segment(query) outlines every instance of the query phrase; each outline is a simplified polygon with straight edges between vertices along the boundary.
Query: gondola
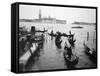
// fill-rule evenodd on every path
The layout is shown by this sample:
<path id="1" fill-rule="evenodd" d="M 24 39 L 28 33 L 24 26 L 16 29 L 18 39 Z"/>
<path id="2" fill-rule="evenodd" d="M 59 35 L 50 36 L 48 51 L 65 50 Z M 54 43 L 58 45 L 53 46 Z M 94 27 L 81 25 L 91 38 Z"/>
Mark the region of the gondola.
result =
<path id="1" fill-rule="evenodd" d="M 51 36 L 56 37 L 57 35 L 53 33 L 47 33 Z"/>
<path id="2" fill-rule="evenodd" d="M 77 63 L 78 65 L 79 57 L 73 54 L 72 54 L 70 59 L 68 55 L 65 51 L 63 54 L 66 64 L 68 68 L 68 69 L 72 69 L 76 67 L 75 66 Z"/>
<path id="3" fill-rule="evenodd" d="M 85 53 L 88 55 L 92 54 L 91 53 L 91 51 L 89 47 L 84 43 L 83 46 L 84 44 Z"/>
<path id="4" fill-rule="evenodd" d="M 67 37 L 69 36 L 65 33 L 61 33 L 63 34 L 61 36 Z"/>
<path id="5" fill-rule="evenodd" d="M 95 50 L 93 49 L 95 48 L 91 49 L 84 43 L 83 45 L 84 45 L 85 52 L 94 63 L 97 63 L 97 54 Z"/>

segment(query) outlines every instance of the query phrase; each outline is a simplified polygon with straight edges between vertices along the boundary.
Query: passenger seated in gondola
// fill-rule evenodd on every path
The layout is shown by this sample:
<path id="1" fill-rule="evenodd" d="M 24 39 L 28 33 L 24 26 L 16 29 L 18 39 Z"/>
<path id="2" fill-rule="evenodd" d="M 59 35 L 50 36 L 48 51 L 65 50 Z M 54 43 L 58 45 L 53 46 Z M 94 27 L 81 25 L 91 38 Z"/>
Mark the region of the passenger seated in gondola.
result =
<path id="1" fill-rule="evenodd" d="M 74 46 L 74 44 L 76 40 L 75 38 L 74 40 L 74 34 L 71 34 L 71 31 L 69 31 L 68 40 L 71 45 Z"/>
<path id="2" fill-rule="evenodd" d="M 71 59 L 72 51 L 72 49 L 70 45 L 69 48 L 66 42 L 65 43 L 65 47 L 64 48 L 66 52 L 66 54 L 67 54 L 69 59 Z"/>

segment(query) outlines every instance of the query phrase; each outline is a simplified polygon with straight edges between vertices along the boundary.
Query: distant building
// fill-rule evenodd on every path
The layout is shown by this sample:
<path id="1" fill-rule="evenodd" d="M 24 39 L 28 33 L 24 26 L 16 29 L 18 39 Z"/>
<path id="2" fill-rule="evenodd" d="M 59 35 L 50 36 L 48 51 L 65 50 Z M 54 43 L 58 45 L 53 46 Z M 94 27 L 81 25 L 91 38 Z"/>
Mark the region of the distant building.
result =
<path id="1" fill-rule="evenodd" d="M 40 11 L 39 9 L 39 13 L 38 17 L 40 18 L 36 19 L 31 20 L 33 19 L 20 19 L 21 22 L 25 22 L 23 21 L 28 22 L 41 23 L 45 23 L 54 24 L 66 24 L 66 20 L 62 20 L 50 17 L 51 16 L 46 17 L 42 17 L 41 9 Z"/>

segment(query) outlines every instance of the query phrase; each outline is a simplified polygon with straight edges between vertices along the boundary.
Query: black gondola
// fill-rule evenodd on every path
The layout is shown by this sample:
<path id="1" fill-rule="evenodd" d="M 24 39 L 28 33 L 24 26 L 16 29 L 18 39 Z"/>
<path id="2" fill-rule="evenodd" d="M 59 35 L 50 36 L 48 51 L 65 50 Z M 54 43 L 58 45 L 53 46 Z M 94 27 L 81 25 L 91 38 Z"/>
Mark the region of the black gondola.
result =
<path id="1" fill-rule="evenodd" d="M 72 54 L 70 58 L 66 52 L 63 53 L 63 54 L 66 64 L 68 68 L 68 69 L 72 69 L 76 67 L 75 66 L 77 63 L 78 65 L 79 57 L 73 54 Z"/>
<path id="2" fill-rule="evenodd" d="M 56 37 L 57 35 L 53 33 L 54 34 L 51 33 L 47 33 L 51 36 Z"/>
<path id="3" fill-rule="evenodd" d="M 95 48 L 91 49 L 84 43 L 83 45 L 84 45 L 85 52 L 90 58 L 94 63 L 97 63 L 97 54 L 95 50 L 93 49 Z"/>
<path id="4" fill-rule="evenodd" d="M 75 68 L 75 65 L 78 64 L 79 57 L 78 57 L 74 54 L 72 52 L 72 48 L 67 46 L 66 42 L 65 45 L 64 50 L 65 50 L 63 54 L 66 64 L 68 68 L 68 69 L 72 69 Z"/>

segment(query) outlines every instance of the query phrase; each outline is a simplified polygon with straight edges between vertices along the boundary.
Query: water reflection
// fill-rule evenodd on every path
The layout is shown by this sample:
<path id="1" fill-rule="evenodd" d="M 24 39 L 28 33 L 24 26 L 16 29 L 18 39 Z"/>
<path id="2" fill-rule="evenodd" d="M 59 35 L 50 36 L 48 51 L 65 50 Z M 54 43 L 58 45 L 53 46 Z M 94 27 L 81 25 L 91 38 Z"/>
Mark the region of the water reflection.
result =
<path id="1" fill-rule="evenodd" d="M 90 43 L 91 42 L 89 38 L 89 37 L 88 35 L 88 40 L 86 37 L 84 33 L 84 30 L 83 32 L 79 32 L 79 29 L 78 31 L 74 30 L 71 30 L 75 32 L 76 33 L 72 34 L 71 31 L 68 33 L 60 33 L 62 32 L 53 33 L 53 31 L 50 32 L 52 33 L 45 32 L 39 33 L 41 32 L 36 32 L 34 36 L 34 34 L 30 34 L 32 35 L 26 37 L 26 41 L 22 39 L 21 42 L 22 43 L 26 45 L 22 47 L 20 47 L 22 51 L 23 48 L 29 51 L 28 52 L 28 54 L 26 50 L 27 56 L 24 56 L 20 58 L 20 70 L 23 71 L 28 71 L 41 70 L 45 70 L 62 69 L 70 69 L 81 68 L 85 68 L 96 67 L 96 63 L 93 63 L 91 59 L 89 57 L 84 51 L 87 50 L 86 45 L 84 43 L 87 39 Z M 21 63 L 24 63 L 24 65 L 21 65 Z M 28 55 L 29 57 L 29 58 L 27 57 Z M 91 52 L 90 50 L 89 52 Z M 93 56 L 95 56 L 94 54 Z M 90 35 L 91 37 L 91 34 Z"/>

